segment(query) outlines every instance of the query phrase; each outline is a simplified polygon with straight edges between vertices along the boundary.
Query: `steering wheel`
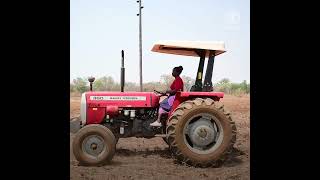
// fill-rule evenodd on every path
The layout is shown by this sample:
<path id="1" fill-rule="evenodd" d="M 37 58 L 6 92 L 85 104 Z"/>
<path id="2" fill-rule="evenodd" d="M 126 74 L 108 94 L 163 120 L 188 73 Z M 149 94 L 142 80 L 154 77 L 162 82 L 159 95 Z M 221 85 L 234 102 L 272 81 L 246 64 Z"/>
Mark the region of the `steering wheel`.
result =
<path id="1" fill-rule="evenodd" d="M 156 93 L 161 95 L 159 96 L 166 96 L 166 93 L 160 92 L 156 90 L 153 91 Z"/>

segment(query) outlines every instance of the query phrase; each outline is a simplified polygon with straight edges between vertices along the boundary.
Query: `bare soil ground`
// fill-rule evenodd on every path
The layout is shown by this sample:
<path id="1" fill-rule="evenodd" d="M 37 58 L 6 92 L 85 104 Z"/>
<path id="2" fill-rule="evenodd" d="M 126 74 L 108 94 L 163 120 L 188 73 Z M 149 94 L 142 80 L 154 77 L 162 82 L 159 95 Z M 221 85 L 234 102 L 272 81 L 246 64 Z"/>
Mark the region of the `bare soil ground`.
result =
<path id="1" fill-rule="evenodd" d="M 171 156 L 168 149 L 168 145 L 163 142 L 162 138 L 157 137 L 152 139 L 138 138 L 132 138 L 120 139 L 117 145 L 117 151 L 111 163 L 111 164 L 100 167 L 87 167 L 79 166 L 72 153 L 72 148 L 70 143 L 70 179 L 91 180 L 109 180 L 135 179 L 139 180 L 146 179 L 162 180 L 181 179 L 187 180 L 192 179 L 234 180 L 239 179 L 250 179 L 250 155 L 250 96 L 245 96 L 239 97 L 228 95 L 226 95 L 221 101 L 225 104 L 226 109 L 231 112 L 236 124 L 238 132 L 237 137 L 237 141 L 230 159 L 224 163 L 222 167 L 216 168 L 197 168 L 179 164 Z M 70 118 L 79 116 L 80 112 L 80 97 L 72 97 L 70 100 Z M 74 135 L 70 132 L 70 141 L 72 142 Z"/>

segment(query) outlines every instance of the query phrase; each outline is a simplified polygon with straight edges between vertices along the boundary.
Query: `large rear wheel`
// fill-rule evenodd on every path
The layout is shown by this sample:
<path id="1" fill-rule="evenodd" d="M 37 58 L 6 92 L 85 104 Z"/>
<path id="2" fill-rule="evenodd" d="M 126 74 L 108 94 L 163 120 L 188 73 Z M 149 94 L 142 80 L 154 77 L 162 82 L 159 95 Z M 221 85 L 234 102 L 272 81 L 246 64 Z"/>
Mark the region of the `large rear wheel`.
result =
<path id="1" fill-rule="evenodd" d="M 113 157 L 115 153 L 116 145 L 116 139 L 112 132 L 106 127 L 101 125 L 93 124 L 95 125 L 88 125 L 79 130 L 75 137 L 73 141 L 73 152 L 77 160 L 83 165 L 93 166 L 97 166 L 102 165 L 109 162 Z"/>
<path id="2" fill-rule="evenodd" d="M 200 98 L 199 98 L 181 103 L 170 118 L 167 129 L 167 139 L 170 149 L 178 160 L 193 166 L 206 167 L 221 165 L 228 157 L 236 140 L 236 126 L 229 113 L 225 111 L 223 106 L 220 102 L 216 102 L 209 98 L 204 99 Z"/>

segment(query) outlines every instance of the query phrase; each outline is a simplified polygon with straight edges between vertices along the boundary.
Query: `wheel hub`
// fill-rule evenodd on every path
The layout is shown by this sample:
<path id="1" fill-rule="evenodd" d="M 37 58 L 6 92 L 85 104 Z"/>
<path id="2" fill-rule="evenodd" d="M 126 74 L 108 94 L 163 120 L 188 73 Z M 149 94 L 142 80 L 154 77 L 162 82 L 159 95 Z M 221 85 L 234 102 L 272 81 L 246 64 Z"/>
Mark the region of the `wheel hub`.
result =
<path id="1" fill-rule="evenodd" d="M 91 148 L 92 150 L 96 150 L 97 148 L 97 144 L 93 143 L 92 145 L 91 143 Z"/>
<path id="2" fill-rule="evenodd" d="M 99 136 L 93 135 L 86 137 L 83 142 L 82 147 L 83 151 L 88 154 L 92 156 L 96 157 L 100 154 L 101 154 L 105 147 L 103 139 Z"/>
<path id="3" fill-rule="evenodd" d="M 203 147 L 208 145 L 213 142 L 214 142 L 217 133 L 216 132 L 210 121 L 204 118 L 202 118 L 190 125 L 190 130 L 188 133 L 189 136 L 191 141 L 193 144 L 194 145 L 198 147 Z"/>
<path id="4" fill-rule="evenodd" d="M 197 128 L 197 132 L 198 136 L 202 138 L 206 138 L 207 134 L 208 134 L 206 128 L 207 127 L 200 127 L 202 128 Z"/>

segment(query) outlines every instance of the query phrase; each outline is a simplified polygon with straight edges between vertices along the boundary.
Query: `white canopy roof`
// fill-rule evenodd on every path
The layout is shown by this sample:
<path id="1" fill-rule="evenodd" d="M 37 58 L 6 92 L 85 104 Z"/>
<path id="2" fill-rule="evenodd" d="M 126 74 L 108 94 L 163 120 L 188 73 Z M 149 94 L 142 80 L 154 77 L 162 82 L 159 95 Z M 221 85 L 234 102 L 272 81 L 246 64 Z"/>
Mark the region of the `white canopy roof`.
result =
<path id="1" fill-rule="evenodd" d="M 226 52 L 224 42 L 220 41 L 169 41 L 159 41 L 157 42 L 156 42 L 151 51 L 156 52 L 163 53 L 180 55 L 189 56 L 194 56 L 199 57 L 199 55 L 194 51 L 197 50 L 207 50 L 206 53 L 206 57 L 210 56 L 209 55 L 209 51 L 211 51 L 215 50 L 215 56 L 216 56 L 222 53 Z"/>

